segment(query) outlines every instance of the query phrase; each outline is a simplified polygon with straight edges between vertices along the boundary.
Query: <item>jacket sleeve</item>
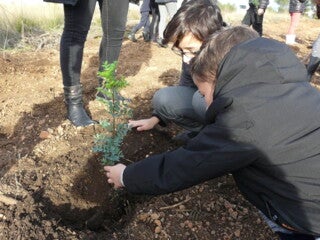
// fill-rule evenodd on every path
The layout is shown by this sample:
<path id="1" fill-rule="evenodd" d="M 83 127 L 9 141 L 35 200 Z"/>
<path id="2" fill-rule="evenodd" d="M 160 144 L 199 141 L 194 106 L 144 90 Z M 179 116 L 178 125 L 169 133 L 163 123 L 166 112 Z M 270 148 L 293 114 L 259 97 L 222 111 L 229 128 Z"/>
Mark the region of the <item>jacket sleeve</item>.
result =
<path id="1" fill-rule="evenodd" d="M 190 65 L 183 62 L 182 63 L 182 71 L 181 73 L 179 85 L 181 86 L 185 86 L 197 88 L 193 81 L 192 77 L 190 73 Z"/>
<path id="2" fill-rule="evenodd" d="M 259 7 L 257 8 L 266 9 L 269 4 L 269 0 L 260 0 L 259 3 Z"/>
<path id="3" fill-rule="evenodd" d="M 150 194 L 154 195 L 172 192 L 184 189 L 208 180 L 237 170 L 249 164 L 258 158 L 258 154 L 254 147 L 228 139 L 226 132 L 218 128 L 213 127 L 209 125 L 193 139 L 189 142 L 187 146 L 179 148 L 173 151 L 153 156 L 127 166 L 123 174 L 123 182 L 129 192 L 140 194 Z"/>

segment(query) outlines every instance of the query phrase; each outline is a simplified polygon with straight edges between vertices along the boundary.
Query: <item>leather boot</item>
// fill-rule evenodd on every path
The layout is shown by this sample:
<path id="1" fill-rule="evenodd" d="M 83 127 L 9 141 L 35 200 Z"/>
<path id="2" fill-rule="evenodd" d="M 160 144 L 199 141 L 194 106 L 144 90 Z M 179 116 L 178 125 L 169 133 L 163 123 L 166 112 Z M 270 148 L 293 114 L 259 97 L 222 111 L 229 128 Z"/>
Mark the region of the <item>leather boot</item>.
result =
<path id="1" fill-rule="evenodd" d="M 309 79 L 310 82 L 312 76 L 316 71 L 320 63 L 320 58 L 312 56 L 311 55 L 310 60 L 307 66 L 307 70 Z"/>
<path id="2" fill-rule="evenodd" d="M 75 86 L 69 86 L 71 87 L 65 86 L 64 88 L 65 100 L 67 108 L 67 118 L 76 126 L 86 126 L 91 125 L 95 123 L 87 114 L 83 106 L 82 95 L 82 87 L 81 85 L 77 85 Z"/>

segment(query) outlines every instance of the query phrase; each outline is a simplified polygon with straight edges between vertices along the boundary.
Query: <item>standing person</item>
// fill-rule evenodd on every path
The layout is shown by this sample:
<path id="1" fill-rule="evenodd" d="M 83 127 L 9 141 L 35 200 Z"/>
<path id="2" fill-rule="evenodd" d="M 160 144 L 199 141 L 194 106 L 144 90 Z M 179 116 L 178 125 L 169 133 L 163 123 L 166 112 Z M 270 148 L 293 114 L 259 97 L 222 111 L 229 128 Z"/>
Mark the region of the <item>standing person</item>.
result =
<path id="1" fill-rule="evenodd" d="M 166 44 L 163 43 L 163 34 L 167 24 L 168 20 L 170 21 L 176 12 L 177 10 L 177 0 L 155 0 L 156 3 L 158 3 L 159 12 L 160 16 L 159 27 L 159 35 L 157 41 L 160 47 L 166 47 Z"/>
<path id="2" fill-rule="evenodd" d="M 316 71 L 319 66 L 320 62 L 320 33 L 318 37 L 313 44 L 312 50 L 308 65 L 307 64 L 307 69 L 308 73 L 309 81 L 311 81 L 312 76 Z"/>
<path id="3" fill-rule="evenodd" d="M 296 40 L 296 36 L 295 31 L 299 23 L 301 16 L 301 15 L 304 11 L 306 4 L 306 0 L 290 0 L 289 7 L 290 20 L 290 24 L 286 37 L 286 44 L 291 45 L 295 44 L 296 43 L 295 38 Z"/>
<path id="4" fill-rule="evenodd" d="M 268 5 L 269 5 L 269 0 L 249 0 L 249 8 L 246 13 L 242 21 L 242 24 L 244 24 L 248 26 L 251 26 L 252 24 L 253 29 L 257 31 L 261 37 L 263 34 L 263 18 Z"/>
<path id="5" fill-rule="evenodd" d="M 208 106 L 206 113 L 207 126 L 185 146 L 172 151 L 152 156 L 126 166 L 122 164 L 105 167 L 108 182 L 116 188 L 124 187 L 129 191 L 136 194 L 164 194 L 181 190 L 208 180 L 228 174 L 232 174 L 239 189 L 246 199 L 259 209 L 267 221 L 282 240 L 313 240 L 320 235 L 320 180 L 319 176 L 320 168 L 320 93 L 308 82 L 305 67 L 287 45 L 271 39 L 262 38 L 254 31 L 247 27 L 239 26 L 223 30 L 211 36 L 191 63 L 191 71 L 195 81 Z"/>
<path id="6" fill-rule="evenodd" d="M 102 70 L 102 64 L 107 60 L 110 64 L 118 59 L 125 30 L 128 10 L 129 0 L 43 0 L 49 2 L 55 2 L 64 3 L 64 27 L 61 39 L 60 48 L 60 63 L 63 81 L 65 100 L 67 107 L 67 118 L 76 126 L 85 126 L 94 124 L 94 121 L 89 117 L 84 108 L 82 97 L 82 87 L 80 78 L 84 46 L 97 2 L 98 2 L 100 10 L 103 35 L 100 45 L 99 56 L 100 65 L 99 70 Z"/>
<path id="7" fill-rule="evenodd" d="M 146 119 L 134 120 L 130 120 L 128 123 L 139 131 L 150 130 L 158 124 L 165 127 L 169 122 L 173 122 L 187 130 L 181 137 L 183 138 L 178 140 L 186 141 L 202 129 L 205 123 L 204 117 L 206 108 L 205 102 L 194 83 L 189 70 L 189 62 L 192 58 L 196 54 L 205 38 L 216 31 L 220 30 L 224 24 L 219 7 L 208 0 L 192 0 L 183 4 L 168 24 L 164 33 L 165 39 L 165 43 L 172 42 L 173 44 L 172 50 L 182 57 L 182 72 L 180 78 L 179 86 L 172 86 L 163 88 L 157 91 L 153 97 L 152 101 L 153 109 L 152 117 Z"/>
<path id="8" fill-rule="evenodd" d="M 159 12 L 158 7 L 154 0 L 143 0 L 143 2 L 140 7 L 140 12 L 141 16 L 140 21 L 138 24 L 133 27 L 128 37 L 131 41 L 136 42 L 137 40 L 135 37 L 136 32 L 143 27 L 143 37 L 145 42 L 146 42 L 150 41 L 151 37 L 157 32 L 152 28 L 154 28 L 154 24 L 158 24 L 155 22 L 158 21 L 159 16 Z M 153 24 L 151 27 L 149 17 L 150 12 L 152 14 L 152 18 Z M 153 19 L 154 17 L 157 19 Z"/>
<path id="9" fill-rule="evenodd" d="M 160 15 L 158 5 L 155 1 L 156 0 L 151 0 L 151 13 L 152 19 L 150 25 L 150 38 L 152 42 L 157 42 L 158 37 L 159 33 L 159 27 Z"/>

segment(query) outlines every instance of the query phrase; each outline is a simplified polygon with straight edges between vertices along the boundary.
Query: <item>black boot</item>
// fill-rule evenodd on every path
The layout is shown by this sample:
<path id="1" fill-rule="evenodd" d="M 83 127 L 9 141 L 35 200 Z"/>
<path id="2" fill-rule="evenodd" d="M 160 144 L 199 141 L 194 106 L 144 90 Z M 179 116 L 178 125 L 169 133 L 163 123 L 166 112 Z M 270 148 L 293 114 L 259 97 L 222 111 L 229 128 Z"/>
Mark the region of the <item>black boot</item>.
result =
<path id="1" fill-rule="evenodd" d="M 310 60 L 307 66 L 307 70 L 309 79 L 310 82 L 312 76 L 316 71 L 320 63 L 320 58 L 312 56 L 311 55 Z"/>
<path id="2" fill-rule="evenodd" d="M 77 86 L 64 87 L 65 100 L 67 107 L 67 116 L 70 121 L 76 126 L 85 126 L 94 124 L 95 122 L 89 117 L 84 109 L 83 105 L 82 96 L 82 86 L 80 85 L 75 85 Z"/>

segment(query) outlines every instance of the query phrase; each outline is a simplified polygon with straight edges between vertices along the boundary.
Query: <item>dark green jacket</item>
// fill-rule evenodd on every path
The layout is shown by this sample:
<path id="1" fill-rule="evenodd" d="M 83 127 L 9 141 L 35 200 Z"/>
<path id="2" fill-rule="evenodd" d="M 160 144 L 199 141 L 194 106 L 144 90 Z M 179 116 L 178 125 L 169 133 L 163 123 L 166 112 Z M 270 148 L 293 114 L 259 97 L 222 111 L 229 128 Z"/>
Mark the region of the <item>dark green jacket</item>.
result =
<path id="1" fill-rule="evenodd" d="M 133 193 L 154 194 L 161 194 L 180 190 L 225 174 L 232 173 L 239 188 L 245 197 L 266 215 L 280 224 L 286 224 L 302 232 L 309 234 L 320 235 L 320 92 L 308 82 L 306 69 L 289 47 L 280 42 L 263 38 L 258 38 L 233 47 L 219 66 L 217 82 L 215 88 L 213 104 L 207 110 L 208 125 L 193 139 L 186 146 L 170 152 L 152 156 L 141 161 L 130 165 L 124 171 L 123 180 L 127 189 Z"/>
<path id="2" fill-rule="evenodd" d="M 266 9 L 269 4 L 269 0 L 249 0 L 249 5 L 253 5 L 257 8 Z"/>

